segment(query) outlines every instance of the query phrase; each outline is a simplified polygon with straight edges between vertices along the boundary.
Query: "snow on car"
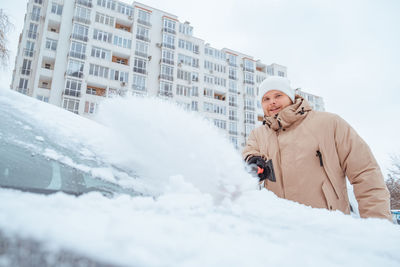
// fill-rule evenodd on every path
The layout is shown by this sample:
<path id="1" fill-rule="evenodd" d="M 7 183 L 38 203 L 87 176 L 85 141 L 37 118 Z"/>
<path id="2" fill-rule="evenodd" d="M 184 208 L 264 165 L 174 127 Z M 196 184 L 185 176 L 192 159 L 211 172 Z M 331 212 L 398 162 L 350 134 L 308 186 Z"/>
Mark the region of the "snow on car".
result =
<path id="1" fill-rule="evenodd" d="M 28 97 L 6 90 L 0 90 L 0 128 L 1 156 L 4 162 L 0 164 L 0 181 L 9 185 L 0 189 L 0 238 L 10 240 L 7 244 L 34 242 L 42 247 L 41 265 L 54 265 L 72 257 L 59 255 L 77 255 L 69 262 L 114 266 L 364 266 L 400 266 L 400 232 L 398 226 L 381 219 L 358 219 L 340 212 L 313 208 L 278 198 L 270 191 L 258 189 L 257 180 L 246 172 L 240 155 L 210 123 L 195 113 L 186 112 L 173 103 L 150 98 L 107 99 L 101 106 L 96 122 Z M 0 250 L 0 265 L 13 266 L 17 262 L 15 256 Z M 33 179 L 40 179 L 47 180 L 40 186 L 26 188 Z M 30 249 L 25 259 L 33 263 Z M 14 176 L 17 181 L 10 179 L 12 172 L 19 173 Z M 67 184 L 72 181 L 79 187 Z"/>

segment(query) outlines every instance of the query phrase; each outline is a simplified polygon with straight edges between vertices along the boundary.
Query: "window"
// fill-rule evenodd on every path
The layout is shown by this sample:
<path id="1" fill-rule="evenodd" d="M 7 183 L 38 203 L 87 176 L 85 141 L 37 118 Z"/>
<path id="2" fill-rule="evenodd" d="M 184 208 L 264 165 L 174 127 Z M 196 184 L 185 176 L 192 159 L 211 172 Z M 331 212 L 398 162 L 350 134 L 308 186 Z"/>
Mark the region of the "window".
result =
<path id="1" fill-rule="evenodd" d="M 234 95 L 230 94 L 229 97 L 229 106 L 233 107 L 237 107 L 238 106 L 237 99 L 237 95 Z"/>
<path id="2" fill-rule="evenodd" d="M 74 19 L 79 22 L 85 23 L 86 24 L 90 24 L 90 21 L 91 9 L 76 5 L 75 10 Z"/>
<path id="3" fill-rule="evenodd" d="M 146 68 L 147 62 L 146 60 L 141 58 L 136 58 L 135 56 L 134 62 L 134 66 L 133 71 L 138 73 L 147 74 Z"/>
<path id="4" fill-rule="evenodd" d="M 177 78 L 180 79 L 188 81 L 192 80 L 191 79 L 191 72 L 180 70 L 182 69 L 178 69 L 177 74 Z"/>
<path id="5" fill-rule="evenodd" d="M 238 121 L 237 112 L 237 110 L 235 109 L 229 109 L 229 120 L 236 121 Z"/>
<path id="6" fill-rule="evenodd" d="M 47 50 L 48 49 L 55 51 L 57 48 L 57 40 L 53 40 L 53 39 L 48 38 L 47 37 L 46 42 L 45 46 Z"/>
<path id="7" fill-rule="evenodd" d="M 73 41 L 72 40 L 71 44 L 69 56 L 72 57 L 74 57 L 80 59 L 85 59 L 86 49 L 86 44 L 81 43 Z"/>
<path id="8" fill-rule="evenodd" d="M 117 11 L 120 13 L 130 16 L 132 16 L 133 12 L 133 8 L 129 5 L 119 2 L 118 1 Z"/>
<path id="9" fill-rule="evenodd" d="M 245 78 L 244 76 L 244 82 L 248 84 L 254 84 L 254 74 L 247 72 L 244 73 Z"/>
<path id="10" fill-rule="evenodd" d="M 96 12 L 95 21 L 102 24 L 108 25 L 113 27 L 115 18 L 102 13 Z"/>
<path id="11" fill-rule="evenodd" d="M 274 69 L 273 68 L 268 66 L 267 69 L 267 73 L 272 76 L 274 75 Z"/>
<path id="12" fill-rule="evenodd" d="M 92 47 L 91 56 L 94 57 L 102 59 L 109 60 L 111 59 L 111 54 L 110 50 L 107 50 L 102 48 L 96 47 Z"/>
<path id="13" fill-rule="evenodd" d="M 25 52 L 24 55 L 28 57 L 33 57 L 34 49 L 34 47 L 35 43 L 31 41 L 27 41 L 26 46 L 24 52 Z"/>
<path id="14" fill-rule="evenodd" d="M 162 45 L 165 47 L 172 49 L 175 49 L 175 36 L 168 34 L 163 34 L 163 41 Z"/>
<path id="15" fill-rule="evenodd" d="M 167 64 L 174 65 L 174 51 L 163 49 L 162 52 L 162 62 Z"/>
<path id="16" fill-rule="evenodd" d="M 237 83 L 235 81 L 229 80 L 229 92 L 237 93 Z"/>
<path id="17" fill-rule="evenodd" d="M 128 83 L 128 81 L 129 73 L 127 72 L 111 69 L 110 79 L 113 80 L 119 81 L 123 82 Z"/>
<path id="18" fill-rule="evenodd" d="M 30 80 L 26 79 L 20 78 L 19 84 L 17 90 L 17 91 L 21 93 L 26 94 L 28 93 L 28 88 L 27 90 L 28 82 Z"/>
<path id="19" fill-rule="evenodd" d="M 246 124 L 245 127 L 245 137 L 249 136 L 251 132 L 254 128 L 254 125 L 250 125 Z"/>
<path id="20" fill-rule="evenodd" d="M 98 40 L 104 42 L 111 43 L 112 38 L 112 34 L 107 32 L 102 31 L 97 29 L 94 29 L 93 34 L 93 39 Z"/>
<path id="21" fill-rule="evenodd" d="M 278 71 L 278 76 L 283 77 L 285 77 L 285 73 L 281 71 Z"/>
<path id="22" fill-rule="evenodd" d="M 237 135 L 237 122 L 229 122 L 229 134 L 236 135 Z"/>
<path id="23" fill-rule="evenodd" d="M 66 81 L 64 93 L 65 95 L 79 97 L 81 96 L 81 81 L 71 79 L 67 79 Z"/>
<path id="24" fill-rule="evenodd" d="M 30 23 L 28 33 L 28 38 L 35 39 L 37 38 L 37 33 L 38 25 L 34 23 Z"/>
<path id="25" fill-rule="evenodd" d="M 90 64 L 89 74 L 95 76 L 104 78 L 108 78 L 109 68 L 103 66 L 92 64 Z"/>
<path id="26" fill-rule="evenodd" d="M 213 90 L 211 89 L 205 88 L 204 91 L 204 96 L 206 97 L 213 98 L 214 94 Z"/>
<path id="27" fill-rule="evenodd" d="M 222 129 L 226 129 L 226 121 L 217 119 L 214 119 L 214 125 L 219 128 Z"/>
<path id="28" fill-rule="evenodd" d="M 131 47 L 131 40 L 129 39 L 125 39 L 125 38 L 114 35 L 114 40 L 113 44 L 118 46 L 121 47 L 130 49 Z"/>
<path id="29" fill-rule="evenodd" d="M 245 110 L 250 110 L 254 111 L 255 110 L 255 106 L 254 99 L 249 98 L 245 98 L 244 107 Z"/>
<path id="30" fill-rule="evenodd" d="M 204 75 L 204 82 L 211 84 L 214 84 L 214 77 L 209 75 Z"/>
<path id="31" fill-rule="evenodd" d="M 148 44 L 146 42 L 136 41 L 136 49 L 135 54 L 138 56 L 146 57 L 147 59 L 148 48 Z"/>
<path id="32" fill-rule="evenodd" d="M 182 22 L 179 26 L 179 32 L 184 34 L 187 35 L 192 36 L 193 31 L 193 27 L 192 27 L 188 24 L 187 23 L 183 23 L 182 25 Z"/>
<path id="33" fill-rule="evenodd" d="M 238 138 L 235 136 L 230 136 L 229 138 L 231 143 L 233 144 L 236 149 L 238 149 Z"/>
<path id="34" fill-rule="evenodd" d="M 40 12 L 41 8 L 36 6 L 33 6 L 33 7 L 31 15 L 31 20 L 38 22 L 40 18 Z"/>
<path id="35" fill-rule="evenodd" d="M 88 27 L 77 23 L 74 23 L 73 25 L 72 38 L 76 38 L 75 39 L 87 42 L 88 38 Z"/>
<path id="36" fill-rule="evenodd" d="M 49 97 L 46 97 L 42 95 L 37 95 L 36 98 L 41 101 L 46 102 L 50 101 L 49 100 Z"/>
<path id="37" fill-rule="evenodd" d="M 97 107 L 97 103 L 86 101 L 85 100 L 85 104 L 84 113 L 90 114 L 94 114 L 96 111 Z"/>
<path id="38" fill-rule="evenodd" d="M 245 114 L 245 123 L 255 124 L 254 115 L 254 114 L 255 113 L 246 111 Z"/>
<path id="39" fill-rule="evenodd" d="M 52 5 L 51 9 L 51 13 L 59 15 L 62 15 L 63 7 L 64 6 L 53 2 Z"/>
<path id="40" fill-rule="evenodd" d="M 163 29 L 164 31 L 169 33 L 176 34 L 175 27 L 176 29 L 176 22 L 172 20 L 164 18 L 163 25 Z"/>
<path id="41" fill-rule="evenodd" d="M 159 95 L 162 96 L 172 97 L 173 96 L 172 91 L 172 83 L 164 82 L 160 82 L 160 90 Z"/>
<path id="42" fill-rule="evenodd" d="M 254 61 L 248 59 L 244 59 L 244 71 L 254 72 L 255 70 L 255 66 Z"/>
<path id="43" fill-rule="evenodd" d="M 33 61 L 26 59 L 24 59 L 23 62 L 21 72 L 21 74 L 26 75 L 30 75 L 31 73 L 31 62 Z"/>
<path id="44" fill-rule="evenodd" d="M 171 66 L 166 65 L 162 64 L 161 67 L 161 73 L 160 78 L 165 79 L 171 81 L 173 81 L 173 72 L 174 68 Z M 172 92 L 172 89 L 171 90 Z"/>
<path id="45" fill-rule="evenodd" d="M 215 104 L 206 102 L 204 102 L 204 111 L 207 112 L 219 114 L 225 115 L 226 113 L 226 107 L 222 105 Z"/>
<path id="46" fill-rule="evenodd" d="M 42 0 L 34 0 L 34 3 L 38 4 L 42 4 Z"/>
<path id="47" fill-rule="evenodd" d="M 229 79 L 236 80 L 237 80 L 237 72 L 236 68 L 229 67 Z"/>
<path id="48" fill-rule="evenodd" d="M 237 56 L 232 54 L 228 54 L 228 62 L 230 66 L 237 67 L 237 63 L 236 65 L 237 60 Z"/>
<path id="49" fill-rule="evenodd" d="M 254 96 L 255 95 L 254 92 L 254 87 L 250 86 L 246 86 L 246 94 L 249 96 Z"/>
<path id="50" fill-rule="evenodd" d="M 138 23 L 145 24 L 143 25 L 151 26 L 150 21 L 150 13 L 140 9 L 138 11 Z"/>
<path id="51" fill-rule="evenodd" d="M 191 110 L 194 111 L 198 111 L 198 102 L 196 101 L 192 101 L 191 106 Z"/>
<path id="52" fill-rule="evenodd" d="M 184 96 L 189 97 L 197 97 L 198 95 L 198 87 L 192 87 L 180 85 L 177 85 L 176 88 L 176 95 Z"/>
<path id="53" fill-rule="evenodd" d="M 133 76 L 133 82 L 132 87 L 134 90 L 145 91 L 146 89 L 146 78 L 147 77 L 135 74 Z"/>
<path id="54" fill-rule="evenodd" d="M 74 113 L 78 114 L 79 106 L 79 100 L 75 99 L 68 98 L 64 97 L 63 106 L 63 108 Z"/>
<path id="55" fill-rule="evenodd" d="M 68 65 L 67 71 L 67 75 L 70 76 L 81 78 L 83 77 L 83 73 L 84 63 L 79 61 L 73 60 L 69 60 Z"/>
<path id="56" fill-rule="evenodd" d="M 192 77 L 192 81 L 198 82 L 199 80 L 199 73 L 195 72 L 191 72 Z"/>
<path id="57" fill-rule="evenodd" d="M 97 5 L 104 7 L 108 9 L 115 10 L 116 8 L 116 1 L 114 0 L 97 0 Z"/>
<path id="58" fill-rule="evenodd" d="M 226 79 L 219 77 L 214 77 L 214 84 L 225 87 L 226 85 Z"/>
<path id="59" fill-rule="evenodd" d="M 143 41 L 150 42 L 149 35 L 149 31 L 148 29 L 141 26 L 137 26 L 136 38 Z"/>

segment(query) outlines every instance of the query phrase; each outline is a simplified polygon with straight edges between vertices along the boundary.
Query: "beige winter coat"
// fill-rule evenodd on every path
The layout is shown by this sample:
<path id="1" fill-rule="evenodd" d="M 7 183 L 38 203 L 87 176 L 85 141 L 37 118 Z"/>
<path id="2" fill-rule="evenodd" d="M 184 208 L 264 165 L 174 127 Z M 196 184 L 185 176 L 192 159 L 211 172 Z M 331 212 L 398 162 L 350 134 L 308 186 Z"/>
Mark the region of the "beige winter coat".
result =
<path id="1" fill-rule="evenodd" d="M 306 100 L 296 95 L 296 102 L 279 113 L 277 118 L 265 117 L 265 124 L 253 130 L 248 138 L 246 146 L 243 151 L 243 156 L 246 160 L 253 156 L 261 156 L 267 159 L 272 159 L 277 182 L 266 180 L 265 187 L 273 192 L 278 196 L 317 208 L 326 208 L 332 210 L 339 210 L 345 213 L 350 213 L 349 203 L 345 177 L 347 176 L 354 188 L 354 192 L 359 205 L 359 210 L 361 217 L 375 217 L 391 219 L 389 204 L 389 193 L 384 182 L 380 169 L 368 146 L 358 135 L 350 125 L 337 115 L 325 112 L 312 111 Z"/>

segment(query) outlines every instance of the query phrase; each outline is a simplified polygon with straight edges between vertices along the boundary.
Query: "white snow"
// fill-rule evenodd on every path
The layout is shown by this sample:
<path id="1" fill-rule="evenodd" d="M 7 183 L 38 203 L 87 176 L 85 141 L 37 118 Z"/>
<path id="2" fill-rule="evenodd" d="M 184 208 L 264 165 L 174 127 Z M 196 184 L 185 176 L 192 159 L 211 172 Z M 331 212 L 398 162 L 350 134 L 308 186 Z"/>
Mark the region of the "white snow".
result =
<path id="1" fill-rule="evenodd" d="M 257 181 L 246 172 L 240 155 L 216 129 L 195 113 L 185 112 L 174 104 L 157 99 L 137 98 L 108 100 L 102 105 L 97 119 L 103 126 L 52 106 L 5 90 L 0 90 L 0 105 L 8 105 L 21 111 L 21 116 L 28 117 L 34 126 L 49 134 L 42 137 L 74 150 L 81 159 L 93 159 L 110 164 L 104 169 L 98 169 L 100 176 L 114 177 L 119 183 L 141 189 L 151 196 L 135 197 L 121 196 L 109 199 L 96 192 L 77 197 L 60 193 L 49 196 L 0 189 L 0 229 L 6 233 L 35 238 L 48 244 L 49 249 L 69 249 L 102 261 L 129 266 L 400 266 L 400 227 L 385 220 L 377 219 L 357 219 L 339 212 L 316 209 L 278 198 L 271 192 L 257 189 Z M 63 151 L 53 151 L 49 148 L 41 152 L 50 158 L 93 173 L 97 170 L 63 154 Z M 141 178 L 132 180 L 131 171 Z"/>

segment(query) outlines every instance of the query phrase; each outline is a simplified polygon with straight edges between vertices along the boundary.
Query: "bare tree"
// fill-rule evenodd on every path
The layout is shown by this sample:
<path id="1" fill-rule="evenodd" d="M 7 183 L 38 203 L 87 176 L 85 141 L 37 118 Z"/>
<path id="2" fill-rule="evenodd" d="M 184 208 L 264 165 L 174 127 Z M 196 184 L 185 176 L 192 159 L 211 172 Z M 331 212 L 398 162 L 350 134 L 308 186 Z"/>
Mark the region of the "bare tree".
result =
<path id="1" fill-rule="evenodd" d="M 7 47 L 7 35 L 10 30 L 11 30 L 12 26 L 8 16 L 4 13 L 3 9 L 0 9 L 0 60 L 1 64 L 4 68 L 7 64 L 9 59 L 10 54 L 10 50 Z"/>
<path id="2" fill-rule="evenodd" d="M 390 177 L 386 180 L 386 184 L 390 193 L 391 199 L 391 209 L 400 209 L 400 157 L 398 156 L 392 156 L 392 167 L 389 171 L 388 177 Z"/>

